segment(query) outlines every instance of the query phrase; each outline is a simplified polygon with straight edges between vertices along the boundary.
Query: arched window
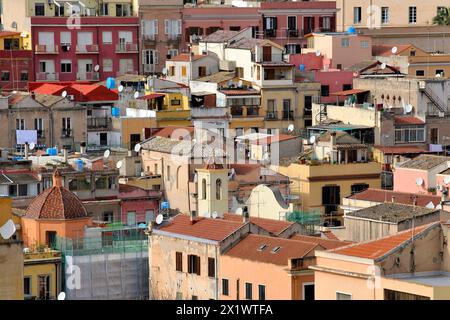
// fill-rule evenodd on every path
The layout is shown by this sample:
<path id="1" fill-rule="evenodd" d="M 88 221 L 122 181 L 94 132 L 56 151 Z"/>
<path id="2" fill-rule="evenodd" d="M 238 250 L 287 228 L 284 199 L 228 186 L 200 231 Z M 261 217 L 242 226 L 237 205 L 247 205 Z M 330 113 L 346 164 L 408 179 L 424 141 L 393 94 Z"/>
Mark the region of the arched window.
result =
<path id="1" fill-rule="evenodd" d="M 206 199 L 206 179 L 202 179 L 202 199 Z"/>
<path id="2" fill-rule="evenodd" d="M 216 182 L 216 199 L 219 200 L 221 199 L 222 191 L 222 184 L 221 179 L 217 179 Z"/>

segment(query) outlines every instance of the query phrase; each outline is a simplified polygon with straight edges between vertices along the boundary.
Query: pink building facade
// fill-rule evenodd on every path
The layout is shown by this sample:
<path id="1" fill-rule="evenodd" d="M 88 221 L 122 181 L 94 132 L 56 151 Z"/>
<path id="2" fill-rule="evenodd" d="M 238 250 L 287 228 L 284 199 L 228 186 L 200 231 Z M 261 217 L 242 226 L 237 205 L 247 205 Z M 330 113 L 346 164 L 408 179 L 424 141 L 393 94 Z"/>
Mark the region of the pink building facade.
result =
<path id="1" fill-rule="evenodd" d="M 31 17 L 32 46 L 33 50 L 33 71 L 36 81 L 102 81 L 110 77 L 115 77 L 125 74 L 137 74 L 139 69 L 139 52 L 138 48 L 139 26 L 139 21 L 137 17 L 82 17 L 73 25 L 67 24 L 68 18 L 50 17 Z"/>
<path id="2" fill-rule="evenodd" d="M 147 223 L 150 221 L 154 221 L 157 215 L 161 196 L 161 192 L 149 190 L 145 190 L 137 187 L 121 184 L 119 187 L 119 197 L 121 200 L 121 220 L 123 224 L 133 225 L 141 223 Z"/>

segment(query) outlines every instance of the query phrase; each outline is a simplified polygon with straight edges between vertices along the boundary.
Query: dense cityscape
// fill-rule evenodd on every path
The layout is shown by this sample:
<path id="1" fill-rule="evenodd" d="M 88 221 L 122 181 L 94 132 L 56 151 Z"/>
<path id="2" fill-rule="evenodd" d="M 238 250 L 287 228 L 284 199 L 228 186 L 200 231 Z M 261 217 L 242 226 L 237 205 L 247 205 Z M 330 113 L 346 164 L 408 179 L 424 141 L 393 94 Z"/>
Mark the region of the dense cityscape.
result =
<path id="1" fill-rule="evenodd" d="M 430 1 L 360 0 L 312 1 L 213 0 L 0 0 L 0 300 L 210 300 L 259 301 L 245 309 L 229 304 L 230 313 L 274 314 L 271 305 L 261 300 L 450 300 L 450 155 L 450 0 Z M 183 304 L 176 314 L 208 316 L 217 311 L 207 307 L 191 310 Z"/>

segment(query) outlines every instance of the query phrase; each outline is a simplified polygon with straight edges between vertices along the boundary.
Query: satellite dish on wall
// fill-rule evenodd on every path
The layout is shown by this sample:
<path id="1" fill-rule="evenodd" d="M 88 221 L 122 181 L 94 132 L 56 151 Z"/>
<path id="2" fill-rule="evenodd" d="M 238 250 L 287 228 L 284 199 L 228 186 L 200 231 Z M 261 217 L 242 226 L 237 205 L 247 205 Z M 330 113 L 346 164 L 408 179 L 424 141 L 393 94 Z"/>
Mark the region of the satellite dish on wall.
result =
<path id="1" fill-rule="evenodd" d="M 289 131 L 287 132 L 292 132 L 294 129 L 295 128 L 293 124 L 290 124 L 287 129 Z"/>
<path id="2" fill-rule="evenodd" d="M 6 240 L 12 237 L 16 231 L 16 228 L 14 222 L 10 219 L 1 227 L 0 228 L 0 234 L 2 237 L 2 238 Z"/>
<path id="3" fill-rule="evenodd" d="M 116 164 L 116 168 L 119 169 L 122 167 L 123 163 L 122 159 L 121 161 L 120 159 Z"/>
<path id="4" fill-rule="evenodd" d="M 134 96 L 135 99 L 138 99 L 139 97 L 139 92 L 137 91 L 135 91 Z"/>
<path id="5" fill-rule="evenodd" d="M 436 205 L 435 209 L 441 210 L 442 209 L 442 205 L 441 204 L 437 204 L 439 205 Z"/>
<path id="6" fill-rule="evenodd" d="M 160 225 L 163 221 L 164 218 L 162 214 L 158 214 L 155 220 L 156 224 Z"/>
<path id="7" fill-rule="evenodd" d="M 66 296 L 65 292 L 60 292 L 58 295 L 57 300 L 65 300 Z"/>
<path id="8" fill-rule="evenodd" d="M 321 54 L 320 50 L 317 50 L 315 53 L 315 54 L 318 58 Z"/>
<path id="9" fill-rule="evenodd" d="M 423 179 L 421 178 L 417 178 L 416 181 L 416 185 L 421 186 L 422 186 L 423 182 Z"/>
<path id="10" fill-rule="evenodd" d="M 107 160 L 107 157 L 108 159 L 111 153 L 110 150 L 105 150 L 104 155 L 103 154 L 104 158 L 106 158 Z"/>
<path id="11" fill-rule="evenodd" d="M 136 152 L 139 152 L 141 149 L 141 144 L 139 143 L 137 143 L 134 148 L 135 153 Z"/>
<path id="12" fill-rule="evenodd" d="M 211 215 L 212 218 L 215 219 L 218 217 L 218 212 L 216 211 L 214 211 Z"/>
<path id="13" fill-rule="evenodd" d="M 118 90 L 119 93 L 121 93 L 124 89 L 123 85 L 119 85 Z"/>
<path id="14" fill-rule="evenodd" d="M 68 93 L 66 92 L 68 91 L 63 91 L 61 94 L 62 97 L 65 98 L 66 98 Z"/>
<path id="15" fill-rule="evenodd" d="M 316 140 L 316 136 L 312 135 L 314 136 L 312 136 L 309 138 L 309 142 L 312 144 L 314 144 Z"/>
<path id="16" fill-rule="evenodd" d="M 395 54 L 397 53 L 398 49 L 398 48 L 394 46 L 391 50 L 392 53 Z"/>
<path id="17" fill-rule="evenodd" d="M 432 201 L 430 201 L 426 206 L 426 208 L 430 209 L 434 209 L 435 207 Z"/>
<path id="18" fill-rule="evenodd" d="M 97 64 L 96 66 L 95 64 L 94 71 L 97 72 L 98 72 L 100 68 L 101 67 Z"/>
<path id="19" fill-rule="evenodd" d="M 382 63 L 380 67 L 382 70 L 386 69 L 386 65 L 387 67 L 386 63 Z"/>
<path id="20" fill-rule="evenodd" d="M 411 112 L 413 107 L 412 106 L 411 104 L 406 104 L 404 109 L 405 113 L 409 113 Z"/>
<path id="21" fill-rule="evenodd" d="M 34 150 L 35 146 L 35 143 L 33 142 L 32 141 L 29 145 L 29 150 Z"/>
<path id="22" fill-rule="evenodd" d="M 444 183 L 447 184 L 449 184 L 450 182 L 450 176 L 446 176 L 444 179 Z"/>
<path id="23" fill-rule="evenodd" d="M 235 212 L 235 214 L 240 215 L 242 215 L 243 211 L 243 209 L 241 208 L 237 208 Z"/>

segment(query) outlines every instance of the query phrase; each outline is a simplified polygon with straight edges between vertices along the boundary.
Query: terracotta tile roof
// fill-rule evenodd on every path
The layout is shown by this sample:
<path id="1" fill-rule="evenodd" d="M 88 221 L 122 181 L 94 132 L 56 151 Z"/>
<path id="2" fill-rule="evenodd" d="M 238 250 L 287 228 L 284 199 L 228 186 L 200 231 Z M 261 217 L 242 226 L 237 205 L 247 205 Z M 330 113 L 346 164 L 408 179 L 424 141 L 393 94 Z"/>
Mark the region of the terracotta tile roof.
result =
<path id="1" fill-rule="evenodd" d="M 388 45 L 373 45 L 372 48 L 372 55 L 374 56 L 378 56 L 389 57 L 394 54 L 392 53 L 392 49 L 393 47 L 397 47 L 397 51 L 395 55 L 397 55 L 404 51 L 412 46 L 413 45 L 400 45 L 390 44 Z"/>
<path id="2" fill-rule="evenodd" d="M 57 94 L 59 95 L 67 86 L 60 85 L 58 84 L 49 83 L 45 83 L 38 87 L 33 90 L 35 93 L 52 95 Z"/>
<path id="3" fill-rule="evenodd" d="M 419 194 L 409 193 L 377 189 L 373 189 L 369 188 L 361 192 L 348 197 L 350 199 L 361 200 L 366 201 L 383 203 L 386 200 L 390 202 L 393 200 L 394 204 L 395 203 L 411 205 L 413 204 L 412 196 L 416 196 L 416 205 L 420 207 L 425 207 L 431 201 L 435 206 L 440 203 L 442 197 L 433 195 Z"/>
<path id="4" fill-rule="evenodd" d="M 353 242 L 345 241 L 341 241 L 336 238 L 338 240 L 323 239 L 325 238 L 311 236 L 301 235 L 297 234 L 293 236 L 289 239 L 296 240 L 318 244 L 320 245 L 327 250 L 341 247 L 346 246 L 352 243 Z"/>
<path id="5" fill-rule="evenodd" d="M 150 93 L 150 94 L 143 96 L 142 96 L 137 99 L 142 100 L 150 100 L 161 97 L 163 97 L 166 95 L 163 93 Z"/>
<path id="6" fill-rule="evenodd" d="M 88 217 L 87 211 L 82 203 L 74 193 L 63 187 L 58 187 L 54 186 L 45 190 L 33 200 L 27 208 L 26 215 L 28 218 L 39 219 L 44 219 L 59 220 L 85 218 Z"/>
<path id="7" fill-rule="evenodd" d="M 391 236 L 388 236 L 380 239 L 347 246 L 329 251 L 330 252 L 338 254 L 362 258 L 373 259 L 375 260 L 381 258 L 388 253 L 411 239 L 411 237 L 419 235 L 427 230 L 434 228 L 440 225 L 440 222 L 436 222 L 425 225 L 404 231 Z"/>
<path id="8" fill-rule="evenodd" d="M 321 231 L 321 235 L 327 239 L 332 240 L 337 240 L 341 241 L 340 240 L 332 231 Z"/>
<path id="9" fill-rule="evenodd" d="M 215 42 L 219 43 L 228 41 L 240 33 L 242 31 L 222 30 L 218 30 L 213 33 L 201 39 L 200 42 Z"/>
<path id="10" fill-rule="evenodd" d="M 411 116 L 395 116 L 394 118 L 395 124 L 415 124 L 420 125 L 425 123 L 425 122 L 418 118 Z"/>
<path id="11" fill-rule="evenodd" d="M 231 220 L 197 217 L 194 224 L 191 224 L 189 215 L 182 214 L 178 214 L 171 222 L 159 228 L 159 230 L 172 233 L 200 238 L 216 241 L 221 241 L 227 238 L 231 234 L 238 230 L 243 224 L 242 222 L 231 221 Z"/>
<path id="12" fill-rule="evenodd" d="M 277 235 L 279 234 L 294 224 L 294 222 L 279 220 L 270 219 L 254 217 L 250 217 L 250 222 L 256 225 L 272 234 Z M 242 215 L 238 215 L 231 213 L 225 213 L 223 219 L 225 220 L 238 222 L 242 223 L 243 219 Z"/>
<path id="13" fill-rule="evenodd" d="M 182 53 L 175 56 L 170 59 L 168 59 L 168 61 L 185 62 L 189 62 L 190 60 L 190 54 L 188 53 Z M 205 55 L 193 55 L 192 57 L 192 61 L 195 61 L 203 58 L 207 56 Z"/>
<path id="14" fill-rule="evenodd" d="M 413 205 L 400 204 L 396 203 L 386 202 L 377 205 L 351 212 L 346 213 L 346 217 L 354 217 L 373 220 L 396 223 L 402 223 L 400 222 L 411 220 L 414 211 L 415 217 L 419 217 L 434 214 L 440 210 L 434 209 L 430 209 L 423 207 L 416 207 L 414 209 Z M 437 218 L 439 220 L 439 214 Z"/>
<path id="15" fill-rule="evenodd" d="M 182 138 L 192 137 L 194 132 L 194 127 L 180 126 L 168 126 L 161 129 L 154 134 L 155 135 L 161 137 L 179 140 L 181 134 L 183 134 L 187 133 L 187 135 Z"/>
<path id="16" fill-rule="evenodd" d="M 317 243 L 307 242 L 289 239 L 265 236 L 253 234 L 250 234 L 223 255 L 226 256 L 248 260 L 284 266 L 287 266 L 289 259 L 296 258 L 302 258 L 311 253 L 312 254 L 316 248 L 322 249 Z M 281 247 L 277 252 L 272 252 L 275 247 Z M 261 248 L 265 245 L 264 249 Z"/>
<path id="17" fill-rule="evenodd" d="M 275 142 L 285 141 L 298 138 L 297 136 L 288 135 L 284 134 L 280 134 L 272 136 L 271 136 L 257 140 L 256 139 L 256 144 L 261 145 L 266 145 L 271 144 Z"/>
<path id="18" fill-rule="evenodd" d="M 432 155 L 428 155 L 422 154 L 413 159 L 410 160 L 403 163 L 398 166 L 399 168 L 403 168 L 423 170 L 428 170 L 436 167 L 446 162 L 450 161 L 450 157 Z"/>

